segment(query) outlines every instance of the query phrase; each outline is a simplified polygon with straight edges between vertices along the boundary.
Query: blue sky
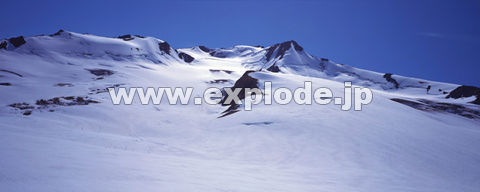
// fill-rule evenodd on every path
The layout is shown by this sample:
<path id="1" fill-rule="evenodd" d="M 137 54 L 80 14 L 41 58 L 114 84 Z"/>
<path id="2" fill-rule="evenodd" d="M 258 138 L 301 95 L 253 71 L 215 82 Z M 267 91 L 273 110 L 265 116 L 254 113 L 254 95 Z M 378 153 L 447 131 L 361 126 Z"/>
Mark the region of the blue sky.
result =
<path id="1" fill-rule="evenodd" d="M 332 59 L 337 62 L 380 72 L 385 72 L 439 81 L 480 86 L 480 0 L 400 0 L 360 1 L 356 0 L 316 1 L 218 1 L 88 1 L 41 1 L 3 0 L 2 5 L 2 18 L 0 22 L 0 38 L 22 35 L 26 36 L 53 33 L 59 29 L 105 36 L 116 36 L 124 34 L 136 34 L 155 37 L 168 41 L 174 48 L 180 48 L 204 45 L 211 47 L 230 47 L 237 44 L 258 45 L 266 46 L 289 40 L 295 40 L 313 55 Z"/>

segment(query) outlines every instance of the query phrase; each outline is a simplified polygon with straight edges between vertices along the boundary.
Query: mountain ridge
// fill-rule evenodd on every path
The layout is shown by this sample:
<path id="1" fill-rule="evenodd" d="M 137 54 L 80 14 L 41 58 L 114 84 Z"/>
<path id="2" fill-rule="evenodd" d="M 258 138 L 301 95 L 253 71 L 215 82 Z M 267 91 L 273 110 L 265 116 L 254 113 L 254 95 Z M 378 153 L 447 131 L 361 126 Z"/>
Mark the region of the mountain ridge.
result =
<path id="1" fill-rule="evenodd" d="M 351 81 L 357 85 L 386 90 L 395 90 L 409 88 L 425 89 L 427 94 L 443 94 L 447 98 L 455 98 L 448 94 L 455 89 L 462 91 L 471 91 L 466 89 L 458 89 L 462 85 L 457 85 L 401 76 L 390 73 L 381 73 L 360 69 L 347 65 L 339 64 L 325 58 L 318 58 L 307 53 L 296 41 L 292 40 L 274 44 L 268 47 L 239 45 L 228 48 L 209 48 L 202 46 L 175 49 L 166 41 L 155 38 L 129 34 L 116 37 L 104 37 L 87 34 L 82 34 L 60 30 L 53 34 L 28 37 L 19 36 L 1 40 L 0 45 L 0 50 L 20 52 L 26 54 L 48 55 L 52 53 L 56 53 L 86 57 L 108 57 L 114 60 L 127 60 L 131 61 L 146 60 L 156 64 L 167 64 L 178 63 L 195 64 L 196 58 L 192 55 L 204 53 L 212 57 L 223 58 L 245 58 L 244 66 L 252 70 L 268 71 L 278 73 L 290 73 L 321 78 L 332 79 L 338 81 Z M 200 51 L 195 52 L 196 48 Z M 475 95 L 478 99 L 480 96 Z"/>

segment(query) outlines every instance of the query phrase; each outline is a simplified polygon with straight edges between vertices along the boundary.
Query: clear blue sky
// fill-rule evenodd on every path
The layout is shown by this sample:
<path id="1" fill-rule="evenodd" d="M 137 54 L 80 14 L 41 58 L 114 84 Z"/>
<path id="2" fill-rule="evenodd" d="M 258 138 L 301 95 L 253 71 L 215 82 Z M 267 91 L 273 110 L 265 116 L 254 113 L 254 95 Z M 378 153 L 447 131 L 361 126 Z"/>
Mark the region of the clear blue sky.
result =
<path id="1" fill-rule="evenodd" d="M 480 0 L 395 0 L 361 1 L 357 0 L 307 1 L 219 1 L 108 1 L 96 0 L 70 1 L 66 0 L 46 1 L 3 0 L 1 3 L 0 38 L 22 35 L 26 36 L 53 33 L 59 29 L 105 36 L 116 36 L 124 34 L 136 34 L 155 37 L 168 41 L 174 48 L 180 48 L 204 45 L 211 47 L 229 47 L 239 44 L 268 46 L 282 41 L 295 40 L 313 55 L 332 59 L 337 62 L 380 72 L 385 72 L 447 82 L 480 86 Z"/>

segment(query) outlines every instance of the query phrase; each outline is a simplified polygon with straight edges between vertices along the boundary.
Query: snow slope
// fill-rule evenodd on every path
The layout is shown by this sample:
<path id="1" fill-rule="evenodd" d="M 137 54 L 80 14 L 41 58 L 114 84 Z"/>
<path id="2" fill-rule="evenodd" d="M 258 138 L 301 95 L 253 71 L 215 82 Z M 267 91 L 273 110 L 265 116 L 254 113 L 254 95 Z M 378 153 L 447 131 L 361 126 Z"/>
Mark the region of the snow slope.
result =
<path id="1" fill-rule="evenodd" d="M 452 92 L 458 85 L 393 75 L 398 87 L 380 73 L 363 70 L 310 55 L 295 42 L 291 41 L 267 47 L 237 46 L 226 49 L 216 49 L 201 47 L 174 49 L 164 41 L 150 37 L 110 38 L 70 32 L 60 32 L 50 36 L 26 37 L 23 45 L 16 47 L 9 41 L 5 49 L 0 49 L 0 83 L 10 83 L 0 87 L 0 186 L 3 191 L 259 191 L 470 191 L 477 191 L 480 187 L 480 121 L 474 112 L 480 110 L 479 106 L 471 103 L 475 98 L 446 99 L 444 92 Z M 259 80 L 259 86 L 265 81 L 272 81 L 274 87 L 302 88 L 304 81 L 312 81 L 314 87 L 328 87 L 337 95 L 343 95 L 343 81 L 350 80 L 354 85 L 370 87 L 374 93 L 374 100 L 361 111 L 341 111 L 339 105 L 299 105 L 292 103 L 285 105 L 255 105 L 252 111 L 241 111 L 218 119 L 227 107 L 219 105 L 142 105 L 137 102 L 131 105 L 113 105 L 105 87 L 195 87 L 194 96 L 202 95 L 205 87 L 230 87 L 248 70 L 258 70 L 249 75 Z M 393 98 L 418 102 L 432 102 L 422 110 L 391 100 Z M 57 104 L 43 105 L 37 101 L 56 98 L 71 105 Z M 427 108 L 440 103 L 448 103 L 447 108 Z M 195 59 L 188 63 L 179 53 L 187 54 Z M 473 117 L 465 116 L 464 111 L 472 111 Z M 27 103 L 12 107 L 13 103 Z M 279 71 L 272 72 L 274 64 Z M 426 93 L 428 84 L 432 88 Z"/>

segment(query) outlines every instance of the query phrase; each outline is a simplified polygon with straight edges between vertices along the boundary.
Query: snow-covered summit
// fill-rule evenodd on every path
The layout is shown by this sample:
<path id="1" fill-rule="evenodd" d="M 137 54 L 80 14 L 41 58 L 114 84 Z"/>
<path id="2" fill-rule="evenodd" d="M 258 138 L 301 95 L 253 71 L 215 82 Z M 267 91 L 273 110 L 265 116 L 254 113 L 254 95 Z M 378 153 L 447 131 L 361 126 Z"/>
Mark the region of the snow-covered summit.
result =
<path id="1" fill-rule="evenodd" d="M 162 40 L 150 37 L 134 36 L 127 35 L 114 38 L 103 37 L 87 34 L 82 34 L 61 30 L 51 35 L 44 35 L 29 37 L 20 37 L 25 40 L 22 45 L 15 46 L 11 39 L 6 39 L 1 42 L 7 45 L 5 50 L 23 54 L 32 54 L 40 56 L 48 57 L 56 54 L 65 56 L 101 59 L 124 60 L 134 61 L 137 60 L 147 60 L 157 64 L 162 63 L 169 63 L 181 61 L 177 54 L 176 50 L 171 47 L 168 43 Z"/>
<path id="2" fill-rule="evenodd" d="M 176 49 L 167 42 L 156 38 L 137 35 L 124 35 L 116 37 L 104 37 L 61 30 L 53 34 L 28 37 L 21 36 L 0 40 L 0 50 L 3 50 L 3 54 L 17 54 L 37 56 L 54 61 L 62 62 L 62 58 L 99 59 L 108 61 L 145 62 L 156 64 L 175 65 L 183 64 L 196 65 L 202 65 L 204 60 L 234 60 L 239 62 L 242 66 L 234 66 L 240 68 L 278 73 L 293 74 L 332 80 L 340 82 L 351 81 L 355 84 L 378 89 L 395 91 L 416 88 L 422 92 L 428 92 L 432 94 L 445 96 L 459 85 L 431 81 L 401 76 L 389 73 L 380 73 L 356 68 L 348 65 L 340 64 L 328 59 L 312 56 L 298 43 L 293 40 L 275 44 L 267 47 L 257 46 L 240 45 L 229 48 L 211 48 L 204 46 L 189 48 Z"/>
<path id="3" fill-rule="evenodd" d="M 88 59 L 98 59 L 110 61 L 145 62 L 156 64 L 175 65 L 190 64 L 188 65 L 202 64 L 204 60 L 235 60 L 242 64 L 240 68 L 278 73 L 293 74 L 327 79 L 341 82 L 346 81 L 351 81 L 355 84 L 377 89 L 390 90 L 402 90 L 412 88 L 423 90 L 429 89 L 431 93 L 447 96 L 447 94 L 460 85 L 431 81 L 401 76 L 389 73 L 380 73 L 356 68 L 348 65 L 340 64 L 328 59 L 312 56 L 298 43 L 293 40 L 275 44 L 267 47 L 257 46 L 240 45 L 229 48 L 211 48 L 204 46 L 176 49 L 167 42 L 156 38 L 137 35 L 124 35 L 116 37 L 104 37 L 61 30 L 53 34 L 28 37 L 21 36 L 0 40 L 0 50 L 3 50 L 3 54 L 13 54 L 32 55 L 60 62 L 64 57 Z"/>

